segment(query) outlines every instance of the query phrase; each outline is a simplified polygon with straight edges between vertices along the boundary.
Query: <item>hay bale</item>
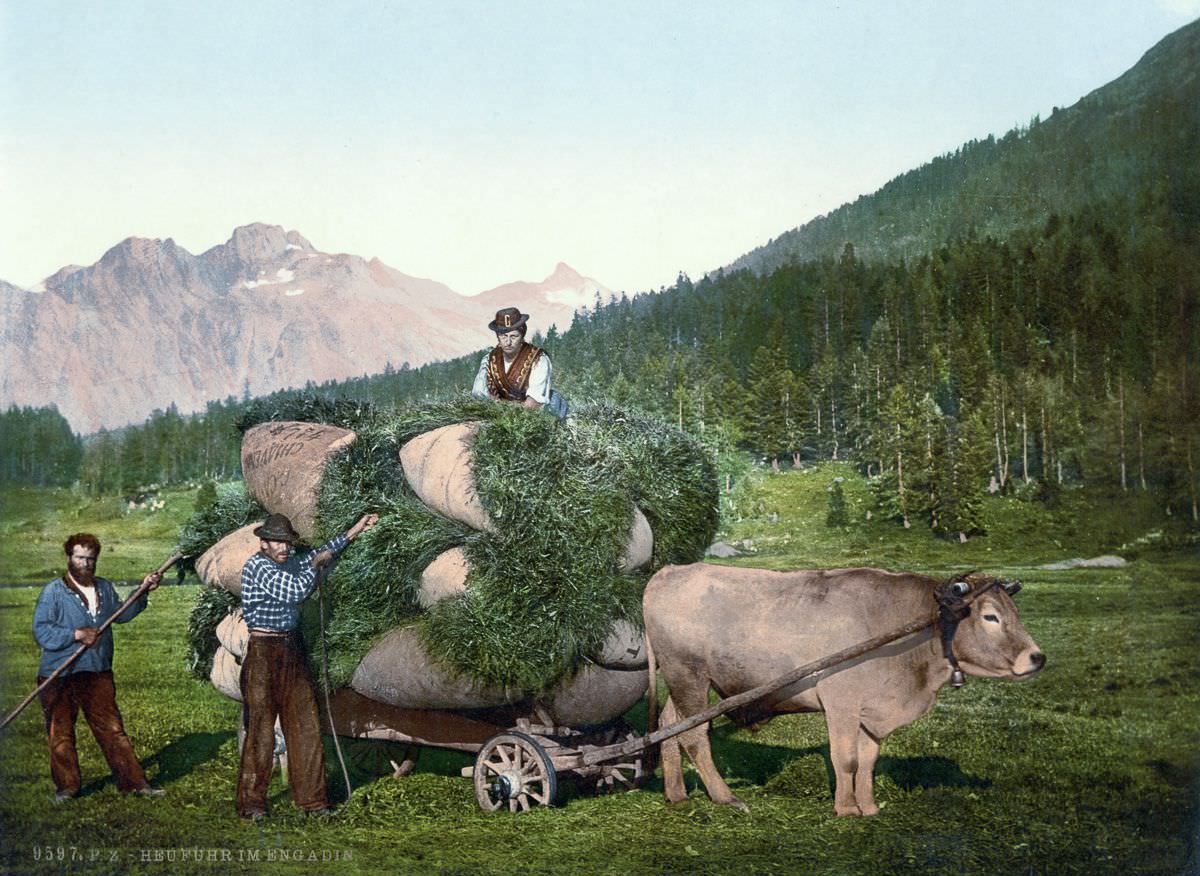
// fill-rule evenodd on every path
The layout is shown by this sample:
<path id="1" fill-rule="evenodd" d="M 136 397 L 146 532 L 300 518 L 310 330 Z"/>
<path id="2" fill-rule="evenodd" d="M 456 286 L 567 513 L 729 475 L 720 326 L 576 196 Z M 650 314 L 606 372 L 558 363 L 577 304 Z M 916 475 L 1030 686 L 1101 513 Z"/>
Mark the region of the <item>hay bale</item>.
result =
<path id="1" fill-rule="evenodd" d="M 639 628 L 629 621 L 621 619 L 615 622 L 609 635 L 603 643 L 599 651 L 591 655 L 592 659 L 603 668 L 625 670 L 637 670 L 647 668 L 648 662 L 645 646 L 645 636 Z"/>
<path id="2" fill-rule="evenodd" d="M 646 691 L 648 680 L 646 672 L 612 670 L 593 665 L 585 665 L 574 677 L 540 700 L 540 704 L 548 711 L 558 725 L 579 728 L 601 724 L 620 716 L 634 705 Z"/>
<path id="3" fill-rule="evenodd" d="M 405 443 L 398 455 L 404 475 L 413 492 L 428 506 L 449 519 L 461 522 L 476 530 L 493 532 L 494 526 L 478 495 L 472 468 L 472 446 L 481 424 L 476 421 L 450 425 L 421 434 Z"/>
<path id="4" fill-rule="evenodd" d="M 416 627 L 395 629 L 383 637 L 360 663 L 350 682 L 351 689 L 373 700 L 406 709 L 473 709 L 501 706 L 522 700 L 528 693 L 485 685 L 447 670 L 430 656 Z M 644 671 L 614 670 L 595 665 L 586 665 L 579 672 L 539 698 L 539 703 L 553 716 L 556 723 L 573 727 L 600 724 L 619 716 L 633 706 L 645 691 L 647 679 Z"/>
<path id="5" fill-rule="evenodd" d="M 466 524 L 476 530 L 495 533 L 496 527 L 480 499 L 473 472 L 473 442 L 482 424 L 477 422 L 450 425 L 429 431 L 409 440 L 400 451 L 401 466 L 409 486 L 424 503 L 447 518 Z M 633 519 L 623 552 L 618 560 L 618 570 L 623 573 L 635 571 L 649 564 L 652 558 L 654 541 L 651 526 L 642 511 L 634 506 L 632 513 Z"/>
<path id="6" fill-rule="evenodd" d="M 225 617 L 217 626 L 215 634 L 222 647 L 230 652 L 239 659 L 244 658 L 248 644 L 249 630 L 243 618 L 241 609 L 239 607 Z"/>
<path id="7" fill-rule="evenodd" d="M 243 526 L 227 535 L 206 551 L 196 562 L 196 571 L 201 580 L 208 585 L 221 589 L 240 598 L 241 580 L 242 569 L 248 559 L 260 550 L 260 540 L 252 531 L 262 523 L 258 521 Z"/>
<path id="8" fill-rule="evenodd" d="M 305 538 L 314 540 L 317 530 L 317 506 L 320 483 L 329 456 L 346 448 L 356 440 L 356 433 L 336 426 L 288 421 L 263 423 L 250 429 L 242 438 L 241 463 L 247 494 L 273 513 L 280 513 L 288 516 L 298 533 Z"/>
<path id="9" fill-rule="evenodd" d="M 462 548 L 454 548 L 440 554 L 422 573 L 417 598 L 422 608 L 428 608 L 443 599 L 460 594 L 466 589 L 469 567 L 465 552 Z"/>
<path id="10" fill-rule="evenodd" d="M 382 637 L 360 662 L 350 680 L 351 688 L 369 698 L 401 708 L 430 709 L 469 709 L 502 705 L 520 699 L 524 693 L 482 684 L 464 676 L 456 676 L 433 660 L 426 649 L 418 629 L 411 626 L 394 629 Z"/>
<path id="11" fill-rule="evenodd" d="M 210 675 L 211 682 L 222 694 L 241 703 L 240 678 L 241 666 L 234 654 L 222 646 L 217 648 L 213 658 L 213 663 Z"/>
<path id="12" fill-rule="evenodd" d="M 365 511 L 379 511 L 381 523 L 358 540 L 333 569 L 325 585 L 331 688 L 345 685 L 361 671 L 360 684 L 397 687 L 368 656 L 397 630 L 410 628 L 424 648 L 413 675 L 435 663 L 454 679 L 469 678 L 478 690 L 503 691 L 501 702 L 556 689 L 591 660 L 622 666 L 642 664 L 637 637 L 641 591 L 649 574 L 665 564 L 699 560 L 716 530 L 716 473 L 704 449 L 675 428 L 611 406 L 583 406 L 566 422 L 508 405 L 463 398 L 384 413 L 362 406 L 277 403 L 255 415 L 262 434 L 275 424 L 280 442 L 292 436 L 297 421 L 315 416 L 355 437 L 338 452 L 318 455 L 325 466 L 307 479 L 308 499 L 318 507 L 312 541 L 332 536 Z M 449 708 L 496 699 L 457 693 L 439 700 L 423 692 L 421 703 L 453 701 Z M 308 606 L 301 625 L 313 654 L 315 622 Z M 257 546 L 253 544 L 230 564 L 239 585 L 241 565 Z M 402 690 L 391 697 L 407 704 L 418 701 Z M 293 514 L 269 498 L 270 510 Z M 197 526 L 197 540 L 216 525 Z M 618 633 L 616 619 L 629 624 Z"/>

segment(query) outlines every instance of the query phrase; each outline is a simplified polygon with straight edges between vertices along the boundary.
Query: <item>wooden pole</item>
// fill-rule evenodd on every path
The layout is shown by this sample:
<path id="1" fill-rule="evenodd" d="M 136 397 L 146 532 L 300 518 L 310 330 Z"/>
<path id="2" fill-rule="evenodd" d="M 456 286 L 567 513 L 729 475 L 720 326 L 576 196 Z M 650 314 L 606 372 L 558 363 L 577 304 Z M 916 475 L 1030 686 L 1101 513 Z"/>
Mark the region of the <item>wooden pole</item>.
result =
<path id="1" fill-rule="evenodd" d="M 67 669 L 91 646 L 82 645 L 14 709 L 0 724 L 0 731 L 9 725 L 33 700 L 36 696 Z M 147 585 L 141 584 L 125 601 L 98 629 L 97 642 L 106 630 L 114 623 L 116 619 L 149 589 Z M 176 553 L 155 571 L 161 575 L 177 562 L 183 558 L 182 554 Z"/>

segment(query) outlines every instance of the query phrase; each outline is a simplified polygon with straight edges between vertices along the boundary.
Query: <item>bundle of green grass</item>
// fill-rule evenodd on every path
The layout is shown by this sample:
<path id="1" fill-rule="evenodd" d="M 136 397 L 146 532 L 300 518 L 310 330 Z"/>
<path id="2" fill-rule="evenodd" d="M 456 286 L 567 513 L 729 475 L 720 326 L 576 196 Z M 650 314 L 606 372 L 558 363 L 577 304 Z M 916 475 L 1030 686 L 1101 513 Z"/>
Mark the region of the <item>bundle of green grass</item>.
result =
<path id="1" fill-rule="evenodd" d="M 576 675 L 622 623 L 640 632 L 640 594 L 650 575 L 665 564 L 693 562 L 701 558 L 717 526 L 717 482 L 711 459 L 693 440 L 675 428 L 607 404 L 585 405 L 566 420 L 514 406 L 462 397 L 386 413 L 361 404 L 304 398 L 253 407 L 239 425 L 245 433 L 270 423 L 273 443 L 255 459 L 242 458 L 248 484 L 253 480 L 249 463 L 287 453 L 287 440 L 300 432 L 299 422 L 353 430 L 326 458 L 313 496 L 312 541 L 317 544 L 344 530 L 365 512 L 377 512 L 381 519 L 346 551 L 323 585 L 324 631 L 333 689 L 349 683 L 370 653 L 390 636 L 417 643 L 446 674 L 477 687 L 538 695 Z M 465 436 L 471 500 L 481 507 L 486 522 L 431 507 L 430 486 L 412 485 L 400 458 L 437 437 L 437 429 Z M 265 509 L 234 493 L 198 516 L 183 534 L 183 548 L 192 554 L 270 511 L 288 512 L 257 495 Z M 203 587 L 189 633 L 194 671 L 207 672 L 215 644 L 213 629 L 237 603 L 231 595 Z M 422 589 L 427 568 L 457 548 L 467 586 L 433 602 Z M 305 603 L 303 629 L 312 655 L 321 647 L 317 599 Z M 632 569 L 630 532 L 640 525 L 653 534 L 645 562 Z M 468 432 L 447 428 L 472 423 Z"/>

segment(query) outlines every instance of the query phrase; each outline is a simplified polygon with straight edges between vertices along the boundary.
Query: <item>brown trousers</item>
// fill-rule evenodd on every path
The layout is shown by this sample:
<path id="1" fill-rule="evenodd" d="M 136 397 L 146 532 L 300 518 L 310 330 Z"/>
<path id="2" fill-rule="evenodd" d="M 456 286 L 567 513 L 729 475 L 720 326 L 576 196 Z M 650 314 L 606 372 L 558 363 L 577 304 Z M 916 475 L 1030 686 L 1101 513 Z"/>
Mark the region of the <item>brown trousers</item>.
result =
<path id="1" fill-rule="evenodd" d="M 124 729 L 122 718 L 116 703 L 112 670 L 103 672 L 77 672 L 60 676 L 39 694 L 47 730 L 52 778 L 58 792 L 78 793 L 81 785 L 81 776 L 77 753 L 75 729 L 77 715 L 80 708 L 113 774 L 119 791 L 128 792 L 146 787 L 147 780 Z M 45 677 L 38 677 L 38 685 L 45 681 Z"/>
<path id="2" fill-rule="evenodd" d="M 240 687 L 248 716 L 237 793 L 237 812 L 244 816 L 266 811 L 266 798 L 274 757 L 274 724 L 279 717 L 287 750 L 289 783 L 295 805 L 306 812 L 327 807 L 324 754 L 315 692 L 305 660 L 302 642 L 297 632 L 285 636 L 262 636 L 251 633 L 240 675 Z"/>

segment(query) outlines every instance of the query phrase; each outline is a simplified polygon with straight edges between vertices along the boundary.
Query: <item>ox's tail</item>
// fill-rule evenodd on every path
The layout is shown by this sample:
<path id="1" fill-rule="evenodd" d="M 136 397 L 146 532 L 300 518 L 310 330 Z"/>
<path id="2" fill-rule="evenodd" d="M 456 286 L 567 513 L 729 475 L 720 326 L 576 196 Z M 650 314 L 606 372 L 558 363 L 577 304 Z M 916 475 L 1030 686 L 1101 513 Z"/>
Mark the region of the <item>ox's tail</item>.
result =
<path id="1" fill-rule="evenodd" d="M 648 679 L 647 702 L 646 735 L 648 736 L 658 729 L 657 665 L 648 630 L 644 633 L 648 664 Z M 648 774 L 652 776 L 657 766 L 659 750 L 655 745 L 646 748 L 643 758 L 645 768 Z"/>
<path id="2" fill-rule="evenodd" d="M 654 653 L 648 631 L 645 634 L 645 643 L 648 661 L 647 719 L 647 734 L 653 733 L 657 729 L 658 715 L 657 692 L 657 667 Z"/>

